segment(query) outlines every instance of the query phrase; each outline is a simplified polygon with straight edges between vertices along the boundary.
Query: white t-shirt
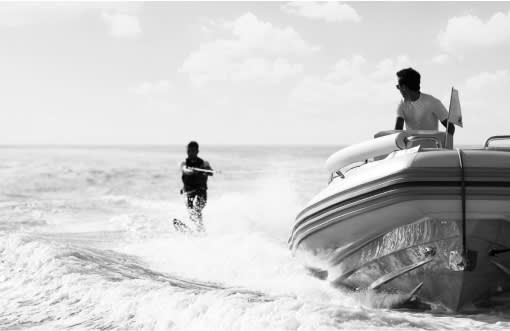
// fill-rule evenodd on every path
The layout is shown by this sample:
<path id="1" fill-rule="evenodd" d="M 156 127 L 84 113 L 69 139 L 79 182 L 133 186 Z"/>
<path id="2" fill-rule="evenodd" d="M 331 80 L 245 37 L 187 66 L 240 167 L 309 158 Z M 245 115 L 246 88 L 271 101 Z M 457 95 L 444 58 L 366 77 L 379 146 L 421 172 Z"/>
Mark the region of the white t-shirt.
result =
<path id="1" fill-rule="evenodd" d="M 402 117 L 405 122 L 407 130 L 438 130 L 438 121 L 442 121 L 447 119 L 448 113 L 441 101 L 430 95 L 423 93 L 421 93 L 419 98 L 415 101 L 407 101 L 403 100 L 399 105 L 397 111 L 397 117 Z"/>

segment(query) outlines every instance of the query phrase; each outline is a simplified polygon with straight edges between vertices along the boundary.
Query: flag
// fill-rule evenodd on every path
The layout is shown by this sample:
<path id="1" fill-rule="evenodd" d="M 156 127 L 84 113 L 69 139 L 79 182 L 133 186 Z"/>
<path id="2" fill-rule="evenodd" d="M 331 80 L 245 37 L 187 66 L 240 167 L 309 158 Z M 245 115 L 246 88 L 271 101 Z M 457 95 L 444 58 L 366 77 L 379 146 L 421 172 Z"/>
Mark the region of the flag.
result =
<path id="1" fill-rule="evenodd" d="M 452 87 L 451 97 L 450 102 L 448 118 L 448 122 L 458 126 L 463 127 L 462 117 L 458 91 Z"/>

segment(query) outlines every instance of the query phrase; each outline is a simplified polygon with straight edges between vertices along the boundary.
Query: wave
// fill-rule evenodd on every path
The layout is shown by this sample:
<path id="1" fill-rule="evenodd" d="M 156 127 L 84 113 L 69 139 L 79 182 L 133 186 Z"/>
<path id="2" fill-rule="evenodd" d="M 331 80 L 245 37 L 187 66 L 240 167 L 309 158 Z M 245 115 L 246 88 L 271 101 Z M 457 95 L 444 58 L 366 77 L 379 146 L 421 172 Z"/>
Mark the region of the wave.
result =
<path id="1" fill-rule="evenodd" d="M 296 296 L 275 296 L 259 291 L 190 279 L 152 269 L 137 257 L 109 250 L 100 250 L 60 243 L 29 235 L 6 235 L 0 246 L 2 261 L 0 265 L 1 273 L 0 300 L 4 310 L 0 312 L 0 327 L 11 328 L 44 326 L 50 328 L 144 328 L 209 329 L 210 323 L 221 329 L 230 323 L 230 328 L 239 328 L 238 322 L 244 320 L 245 325 L 278 327 L 282 324 L 300 325 L 296 319 L 272 320 L 267 313 L 269 309 L 275 315 L 282 305 L 293 308 L 288 314 L 292 315 L 304 306 L 296 303 Z M 224 308 L 230 317 L 220 313 Z"/>
<path id="2" fill-rule="evenodd" d="M 116 250 L 92 248 L 69 240 L 69 236 L 61 237 L 46 235 L 0 233 L 0 307 L 0 328 L 91 329 L 255 330 L 262 329 L 276 330 L 357 329 L 446 329 L 459 328 L 500 330 L 510 327 L 510 322 L 503 315 L 453 316 L 372 309 L 355 296 L 347 295 L 303 274 L 274 243 L 258 250 L 259 260 L 254 259 L 255 252 L 248 254 L 247 249 L 266 240 L 256 234 L 242 241 L 233 237 L 190 237 L 175 235 L 132 245 L 125 250 L 139 253 L 130 254 Z M 238 255 L 223 256 L 223 264 L 216 263 L 222 258 L 216 254 L 222 251 L 217 239 L 223 239 L 225 245 L 236 243 Z M 225 270 L 212 270 L 211 266 L 217 267 L 227 265 Z M 154 257 L 147 261 L 145 255 Z"/>

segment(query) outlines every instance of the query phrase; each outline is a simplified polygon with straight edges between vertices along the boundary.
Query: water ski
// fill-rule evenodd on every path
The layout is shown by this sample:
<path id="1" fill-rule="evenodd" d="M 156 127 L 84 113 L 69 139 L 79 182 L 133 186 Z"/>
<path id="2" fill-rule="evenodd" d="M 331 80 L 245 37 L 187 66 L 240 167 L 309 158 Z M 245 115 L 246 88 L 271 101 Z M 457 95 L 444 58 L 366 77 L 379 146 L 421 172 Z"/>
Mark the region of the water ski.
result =
<path id="1" fill-rule="evenodd" d="M 192 232 L 191 228 L 183 222 L 181 220 L 174 218 L 173 221 L 173 225 L 176 231 L 178 232 L 187 233 Z"/>

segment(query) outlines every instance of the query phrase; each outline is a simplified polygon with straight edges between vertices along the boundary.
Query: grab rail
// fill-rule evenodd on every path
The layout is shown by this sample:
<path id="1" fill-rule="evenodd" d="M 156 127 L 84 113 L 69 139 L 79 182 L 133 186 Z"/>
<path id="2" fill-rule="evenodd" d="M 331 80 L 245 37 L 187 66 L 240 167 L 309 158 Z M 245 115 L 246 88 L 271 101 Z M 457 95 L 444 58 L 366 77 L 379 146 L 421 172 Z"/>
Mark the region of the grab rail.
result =
<path id="1" fill-rule="evenodd" d="M 489 143 L 492 141 L 499 140 L 506 140 L 506 139 L 510 140 L 510 135 L 498 135 L 496 136 L 492 136 L 487 139 L 485 143 L 484 148 L 488 149 L 487 148 L 489 147 Z"/>
<path id="2" fill-rule="evenodd" d="M 394 130 L 377 132 L 373 140 L 366 141 L 346 147 L 336 152 L 329 157 L 326 162 L 326 167 L 330 174 L 329 183 L 335 178 L 340 177 L 344 178 L 346 173 L 351 169 L 362 166 L 368 162 L 381 160 L 396 151 L 409 149 L 418 142 L 423 141 L 432 141 L 437 149 L 443 149 L 443 141 L 446 133 L 432 130 L 410 131 Z"/>
<path id="3" fill-rule="evenodd" d="M 441 131 L 429 130 L 388 130 L 386 131 L 382 131 L 375 134 L 374 138 L 376 138 L 395 133 L 402 132 L 406 134 L 404 141 L 406 145 L 406 148 L 413 147 L 408 144 L 420 140 L 433 140 L 435 144 L 438 149 L 442 148 L 446 148 L 443 143 L 445 141 L 446 133 Z"/>
<path id="4" fill-rule="evenodd" d="M 360 167 L 368 163 L 368 160 L 364 160 L 366 161 L 356 162 L 347 166 L 332 173 L 331 174 L 329 179 L 328 184 L 332 182 L 333 180 L 334 179 L 338 177 L 345 178 L 345 174 L 352 169 Z"/>
<path id="5" fill-rule="evenodd" d="M 430 140 L 435 143 L 437 149 L 442 148 L 442 144 L 438 138 L 433 136 L 424 137 L 422 136 L 410 136 L 404 139 L 404 141 L 407 143 L 413 143 L 422 140 Z"/>

